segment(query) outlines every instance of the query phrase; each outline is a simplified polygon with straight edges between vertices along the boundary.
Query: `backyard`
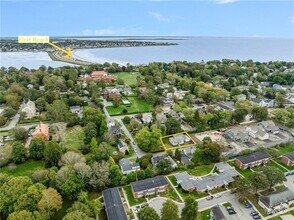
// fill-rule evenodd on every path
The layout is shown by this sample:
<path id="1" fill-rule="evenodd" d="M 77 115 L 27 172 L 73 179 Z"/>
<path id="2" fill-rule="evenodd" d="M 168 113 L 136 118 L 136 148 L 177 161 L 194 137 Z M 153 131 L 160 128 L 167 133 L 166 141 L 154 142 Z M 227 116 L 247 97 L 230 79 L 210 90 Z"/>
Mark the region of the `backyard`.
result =
<path id="1" fill-rule="evenodd" d="M 64 147 L 69 150 L 73 150 L 75 151 L 80 149 L 84 144 L 83 140 L 85 135 L 84 132 L 83 128 L 80 126 L 74 126 L 76 127 L 68 128 L 67 128 L 63 134 L 62 140 L 61 142 L 61 146 Z"/>
<path id="2" fill-rule="evenodd" d="M 197 176 L 201 176 L 209 174 L 212 170 L 214 166 L 214 164 L 209 164 L 211 165 L 205 165 L 197 166 L 192 169 L 188 169 L 187 171 L 190 175 Z"/>
<path id="3" fill-rule="evenodd" d="M 281 153 L 279 154 L 284 154 L 289 153 L 294 151 L 294 145 L 293 143 L 290 143 L 280 146 L 275 147 L 275 149 L 276 149 Z"/>
<path id="4" fill-rule="evenodd" d="M 162 197 L 165 197 L 178 202 L 182 202 L 176 192 L 172 187 L 173 186 L 168 186 L 168 190 L 166 192 L 160 193 L 161 198 Z"/>
<path id="5" fill-rule="evenodd" d="M 137 80 L 136 79 L 138 76 L 143 77 L 140 73 L 136 72 L 130 72 L 132 73 L 126 72 L 122 72 L 118 73 L 115 73 L 114 76 L 116 79 L 122 79 L 126 85 L 136 85 Z"/>
<path id="6" fill-rule="evenodd" d="M 39 161 L 29 160 L 19 165 L 15 165 L 17 166 L 11 170 L 9 170 L 11 169 L 7 166 L 0 168 L 0 172 L 3 173 L 14 176 L 29 176 L 35 172 L 35 171 L 44 167 L 44 163 L 43 161 Z"/>
<path id="7" fill-rule="evenodd" d="M 266 166 L 274 167 L 282 171 L 283 172 L 287 172 L 287 170 L 283 167 L 276 163 L 272 161 L 269 161 Z M 254 167 L 253 170 L 259 172 L 257 171 L 261 171 L 262 170 L 264 166 L 257 166 L 259 167 Z"/>
<path id="8" fill-rule="evenodd" d="M 128 99 L 130 102 L 130 104 L 126 105 L 121 105 L 117 107 L 111 106 L 107 106 L 106 108 L 108 112 L 111 116 L 115 115 L 119 115 L 124 114 L 122 110 L 126 109 L 127 111 L 125 114 L 140 113 L 148 112 L 152 110 L 148 103 L 147 103 L 143 100 L 140 99 L 136 97 L 128 97 Z"/>
<path id="9" fill-rule="evenodd" d="M 176 188 L 179 193 L 183 199 L 188 198 L 186 197 L 190 196 L 194 199 L 198 199 L 208 196 L 209 194 L 205 192 L 206 193 L 191 192 L 187 192 L 182 189 L 183 188 L 178 187 Z"/>

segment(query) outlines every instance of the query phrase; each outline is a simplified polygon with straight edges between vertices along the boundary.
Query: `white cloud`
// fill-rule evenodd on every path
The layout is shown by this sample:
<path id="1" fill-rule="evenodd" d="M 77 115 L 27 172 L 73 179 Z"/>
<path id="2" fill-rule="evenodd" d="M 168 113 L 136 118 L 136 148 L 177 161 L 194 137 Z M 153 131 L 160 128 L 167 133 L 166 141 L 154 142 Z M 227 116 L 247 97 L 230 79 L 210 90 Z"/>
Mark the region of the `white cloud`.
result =
<path id="1" fill-rule="evenodd" d="M 110 28 L 100 29 L 86 29 L 79 32 L 69 33 L 70 36 L 117 36 L 132 35 L 137 34 L 140 29 L 141 28 L 133 27 L 126 27 L 120 28 L 108 27 Z"/>
<path id="2" fill-rule="evenodd" d="M 212 0 L 216 3 L 219 4 L 227 4 L 237 2 L 240 0 Z"/>
<path id="3" fill-rule="evenodd" d="M 171 20 L 167 17 L 166 17 L 159 13 L 150 11 L 147 13 L 150 15 L 160 22 L 168 22 Z"/>
<path id="4" fill-rule="evenodd" d="M 291 17 L 290 18 L 291 22 L 294 23 L 294 16 L 293 16 Z"/>

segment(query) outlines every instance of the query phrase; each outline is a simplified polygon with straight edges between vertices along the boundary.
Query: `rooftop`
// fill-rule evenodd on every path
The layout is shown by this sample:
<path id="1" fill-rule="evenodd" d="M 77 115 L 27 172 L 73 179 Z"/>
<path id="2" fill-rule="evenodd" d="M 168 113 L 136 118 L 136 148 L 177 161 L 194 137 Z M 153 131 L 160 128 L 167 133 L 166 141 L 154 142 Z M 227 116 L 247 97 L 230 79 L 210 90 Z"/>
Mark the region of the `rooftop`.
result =
<path id="1" fill-rule="evenodd" d="M 244 164 L 246 164 L 261 160 L 268 159 L 266 158 L 271 158 L 271 156 L 267 153 L 262 151 L 259 151 L 246 155 L 241 156 L 237 158 L 240 161 Z"/>
<path id="2" fill-rule="evenodd" d="M 107 189 L 102 192 L 105 208 L 107 215 L 107 219 L 110 220 L 118 220 L 116 219 L 122 220 L 126 220 L 128 219 L 124 209 L 123 203 L 120 196 L 119 192 L 117 188 L 110 188 L 108 189 Z"/>
<path id="3" fill-rule="evenodd" d="M 164 176 L 157 176 L 155 177 L 146 179 L 138 181 L 133 182 L 132 181 L 131 186 L 134 192 L 139 192 L 152 189 L 163 186 L 168 185 L 168 182 Z"/>

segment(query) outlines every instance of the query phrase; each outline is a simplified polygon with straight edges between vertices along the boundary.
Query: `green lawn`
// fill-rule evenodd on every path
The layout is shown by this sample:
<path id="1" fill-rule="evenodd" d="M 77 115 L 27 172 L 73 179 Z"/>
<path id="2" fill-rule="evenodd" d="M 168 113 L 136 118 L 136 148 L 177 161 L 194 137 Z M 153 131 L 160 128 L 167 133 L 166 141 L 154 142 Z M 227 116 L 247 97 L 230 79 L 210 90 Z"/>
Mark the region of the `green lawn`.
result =
<path id="1" fill-rule="evenodd" d="M 168 178 L 174 186 L 177 186 L 177 182 L 176 177 L 172 175 L 173 176 L 168 176 Z"/>
<path id="2" fill-rule="evenodd" d="M 61 146 L 67 148 L 65 149 L 76 151 L 80 149 L 84 144 L 83 140 L 85 136 L 83 128 L 80 126 L 74 126 L 74 127 L 66 129 L 63 135 L 61 143 Z"/>
<path id="3" fill-rule="evenodd" d="M 17 165 L 16 169 L 14 171 L 10 171 L 8 167 L 6 166 L 2 168 L 0 168 L 0 172 L 3 173 L 5 173 L 9 175 L 16 176 L 29 176 L 37 170 L 43 168 L 44 166 L 44 162 L 42 161 L 37 161 L 29 160 L 21 164 Z"/>
<path id="4" fill-rule="evenodd" d="M 208 193 L 204 193 L 192 192 L 187 192 L 182 189 L 183 188 L 177 187 L 179 188 L 176 188 L 179 193 L 183 199 L 184 199 L 189 196 L 190 196 L 194 199 L 199 199 L 205 197 L 209 195 Z"/>
<path id="5" fill-rule="evenodd" d="M 128 97 L 128 101 L 129 100 L 131 104 L 127 105 L 121 105 L 117 107 L 111 106 L 107 106 L 106 108 L 108 112 L 111 116 L 114 115 L 118 115 L 125 114 L 122 112 L 124 108 L 125 110 L 126 108 L 127 112 L 126 114 L 138 113 L 142 113 L 152 111 L 152 108 L 149 106 L 150 105 L 143 100 L 142 100 L 136 97 Z"/>
<path id="6" fill-rule="evenodd" d="M 294 151 L 294 144 L 290 143 L 286 144 L 285 146 L 281 147 L 282 146 L 274 147 L 282 154 L 284 154 L 289 153 Z"/>
<path id="7" fill-rule="evenodd" d="M 280 166 L 272 161 L 271 161 L 269 162 L 268 162 L 266 166 L 274 167 L 282 171 L 283 172 L 287 172 L 287 170 L 283 167 Z M 259 167 L 254 167 L 253 170 L 257 172 L 262 170 L 264 166 L 257 166 Z"/>
<path id="8" fill-rule="evenodd" d="M 166 192 L 160 193 L 160 196 L 168 198 L 175 201 L 182 202 L 176 192 L 172 187 L 173 186 L 168 186 L 168 190 Z"/>
<path id="9" fill-rule="evenodd" d="M 197 220 L 210 220 L 210 209 L 205 210 L 200 212 L 198 212 Z"/>
<path id="10" fill-rule="evenodd" d="M 140 73 L 136 72 L 130 72 L 132 73 L 126 72 L 121 72 L 119 73 L 115 73 L 114 76 L 116 79 L 120 79 L 124 80 L 125 84 L 128 85 L 136 85 L 137 80 L 135 79 L 139 76 L 143 78 L 143 77 Z"/>
<path id="11" fill-rule="evenodd" d="M 227 202 L 221 205 L 225 206 L 223 207 L 232 207 L 231 203 Z"/>
<path id="12" fill-rule="evenodd" d="M 210 173 L 213 168 L 214 164 L 209 164 L 211 165 L 206 165 L 198 166 L 192 169 L 188 169 L 187 171 L 190 175 L 197 176 L 202 176 Z"/>
<path id="13" fill-rule="evenodd" d="M 144 198 L 139 198 L 137 199 L 133 197 L 132 190 L 130 185 L 126 186 L 125 185 L 124 189 L 126 193 L 128 201 L 129 201 L 130 206 L 132 206 L 140 204 L 146 202 L 146 199 Z"/>
<path id="14" fill-rule="evenodd" d="M 291 167 L 286 165 L 281 162 L 281 158 L 278 158 L 274 159 L 274 160 L 286 169 L 290 170 L 294 170 L 294 166 Z"/>
<path id="15" fill-rule="evenodd" d="M 235 164 L 235 161 L 229 161 L 228 163 L 233 167 L 241 174 L 245 177 L 249 176 L 252 171 L 248 169 L 242 170 L 238 168 Z"/>
<path id="16" fill-rule="evenodd" d="M 264 217 L 268 216 L 268 215 L 262 207 L 258 204 L 259 196 L 254 194 L 249 194 L 247 198 L 248 198 L 248 201 L 249 199 L 252 204 L 253 202 L 253 204 L 262 216 Z"/>
<path id="17" fill-rule="evenodd" d="M 280 216 L 289 215 L 290 215 L 294 216 L 294 210 L 292 210 L 286 213 L 282 214 L 279 216 L 274 217 L 267 220 L 282 220 L 282 218 Z"/>

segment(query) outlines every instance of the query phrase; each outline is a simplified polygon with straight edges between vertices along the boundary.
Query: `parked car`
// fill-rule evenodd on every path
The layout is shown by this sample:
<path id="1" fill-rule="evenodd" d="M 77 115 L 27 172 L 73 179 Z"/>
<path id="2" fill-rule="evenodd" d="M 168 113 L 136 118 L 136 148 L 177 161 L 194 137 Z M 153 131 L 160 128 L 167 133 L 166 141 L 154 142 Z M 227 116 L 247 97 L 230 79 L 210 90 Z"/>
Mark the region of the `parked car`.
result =
<path id="1" fill-rule="evenodd" d="M 207 200 L 212 200 L 213 198 L 213 196 L 210 196 L 205 199 Z"/>
<path id="2" fill-rule="evenodd" d="M 232 207 L 228 207 L 226 208 L 230 216 L 231 215 L 236 214 L 236 212 Z"/>
<path id="3" fill-rule="evenodd" d="M 246 208 L 252 208 L 252 204 L 248 203 L 243 206 Z"/>
<path id="4" fill-rule="evenodd" d="M 217 194 L 213 196 L 216 198 L 220 198 L 222 196 L 218 194 Z"/>
<path id="5" fill-rule="evenodd" d="M 256 211 L 252 211 L 250 214 L 251 216 L 258 215 L 260 214 Z"/>
<path id="6" fill-rule="evenodd" d="M 261 216 L 259 215 L 255 215 L 254 214 L 253 219 L 261 219 Z"/>
<path id="7" fill-rule="evenodd" d="M 285 176 L 294 175 L 294 170 L 292 171 L 290 171 L 285 174 Z"/>

